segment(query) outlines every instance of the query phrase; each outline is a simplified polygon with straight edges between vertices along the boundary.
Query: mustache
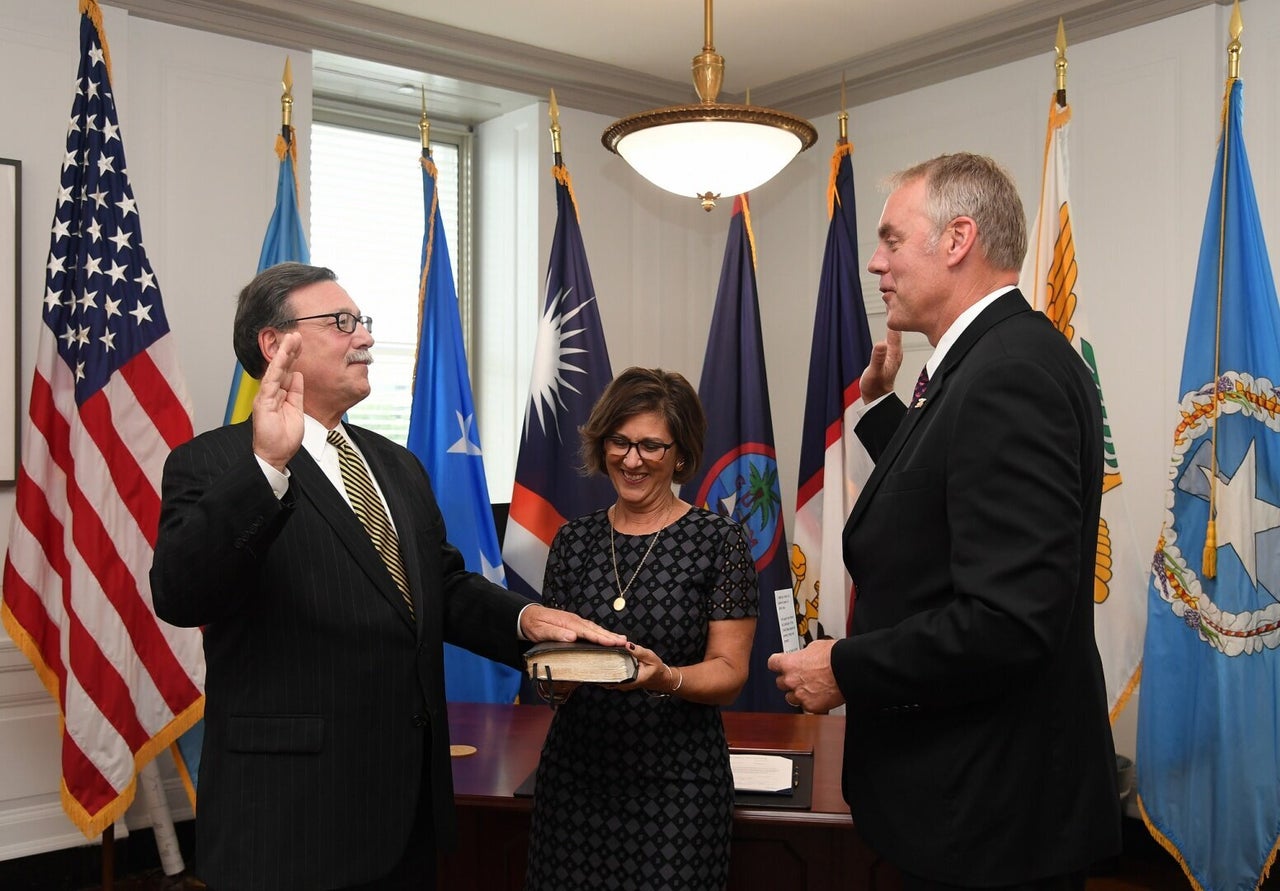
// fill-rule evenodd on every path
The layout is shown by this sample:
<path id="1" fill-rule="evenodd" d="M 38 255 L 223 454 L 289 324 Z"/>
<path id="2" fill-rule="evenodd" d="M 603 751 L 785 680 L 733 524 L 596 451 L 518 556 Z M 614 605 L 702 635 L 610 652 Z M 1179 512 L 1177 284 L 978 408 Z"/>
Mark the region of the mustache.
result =
<path id="1" fill-rule="evenodd" d="M 371 351 L 367 349 L 357 349 L 349 352 L 346 356 L 346 364 L 360 364 L 371 365 L 374 361 Z"/>

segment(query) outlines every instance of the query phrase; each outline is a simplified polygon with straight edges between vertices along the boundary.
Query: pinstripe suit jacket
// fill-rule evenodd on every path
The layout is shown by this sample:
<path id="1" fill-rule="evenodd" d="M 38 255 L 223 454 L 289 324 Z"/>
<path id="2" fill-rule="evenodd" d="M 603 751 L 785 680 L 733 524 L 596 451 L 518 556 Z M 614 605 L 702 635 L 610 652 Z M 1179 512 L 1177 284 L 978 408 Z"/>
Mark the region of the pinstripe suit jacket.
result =
<path id="1" fill-rule="evenodd" d="M 344 499 L 304 449 L 291 460 L 288 493 L 277 501 L 253 455 L 251 421 L 210 431 L 174 450 L 165 465 L 159 533 L 150 580 L 158 616 L 178 626 L 205 626 L 206 732 L 198 782 L 197 871 L 213 889 L 324 889 L 370 881 L 391 870 L 408 843 L 424 766 L 428 769 L 437 843 L 449 844 L 455 827 L 441 646 L 445 640 L 518 667 L 517 613 L 528 601 L 464 570 L 463 558 L 449 543 L 427 476 L 416 456 L 373 432 L 348 426 L 387 499 L 398 533 L 415 609 L 415 622 L 367 534 Z"/>

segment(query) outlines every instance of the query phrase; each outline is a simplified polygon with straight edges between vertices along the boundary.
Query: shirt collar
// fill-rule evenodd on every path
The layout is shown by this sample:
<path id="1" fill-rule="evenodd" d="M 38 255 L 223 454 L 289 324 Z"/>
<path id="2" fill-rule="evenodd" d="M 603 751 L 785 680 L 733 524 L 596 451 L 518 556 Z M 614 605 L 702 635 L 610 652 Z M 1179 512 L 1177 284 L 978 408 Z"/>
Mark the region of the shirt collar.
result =
<path id="1" fill-rule="evenodd" d="M 972 305 L 957 317 L 940 339 L 933 353 L 926 364 L 927 373 L 932 378 L 941 364 L 947 353 L 971 323 L 990 305 L 1000 297 L 1011 291 L 1016 289 L 1017 285 L 1007 285 L 994 291 Z"/>

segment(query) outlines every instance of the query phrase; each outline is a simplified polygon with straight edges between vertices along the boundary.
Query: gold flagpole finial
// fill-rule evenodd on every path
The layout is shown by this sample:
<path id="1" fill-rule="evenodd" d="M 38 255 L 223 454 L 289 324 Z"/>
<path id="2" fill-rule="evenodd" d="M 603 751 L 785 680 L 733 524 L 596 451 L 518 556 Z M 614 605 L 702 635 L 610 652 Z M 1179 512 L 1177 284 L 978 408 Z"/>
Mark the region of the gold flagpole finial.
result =
<path id="1" fill-rule="evenodd" d="M 1239 77 L 1241 45 L 1239 37 L 1244 29 L 1240 12 L 1239 0 L 1235 0 L 1229 26 L 1229 32 L 1232 37 L 1227 49 L 1228 53 L 1228 78 L 1234 80 Z"/>
<path id="2" fill-rule="evenodd" d="M 1066 107 L 1066 73 L 1068 65 L 1066 57 L 1066 43 L 1064 23 L 1060 16 L 1055 42 L 1056 58 L 1055 63 L 1057 100 L 1060 107 Z"/>
<path id="3" fill-rule="evenodd" d="M 559 121 L 559 110 L 554 89 L 550 89 L 549 116 L 551 120 L 550 131 L 552 137 L 553 151 L 556 156 L 561 155 L 561 129 Z"/>
<path id="4" fill-rule="evenodd" d="M 425 85 L 421 85 L 421 109 L 419 125 L 421 140 L 421 146 L 424 151 L 429 153 L 429 137 L 430 123 L 427 115 L 425 93 Z"/>
<path id="5" fill-rule="evenodd" d="M 291 118 L 292 106 L 294 101 L 292 95 L 293 78 L 290 59 L 287 55 L 282 78 L 282 94 L 281 98 L 282 114 L 282 126 L 286 128 L 291 126 Z"/>
<path id="6" fill-rule="evenodd" d="M 845 73 L 842 72 L 841 82 L 840 103 L 840 112 L 838 117 L 839 125 L 839 143 L 846 143 L 848 138 L 848 117 L 846 95 L 846 80 Z"/>

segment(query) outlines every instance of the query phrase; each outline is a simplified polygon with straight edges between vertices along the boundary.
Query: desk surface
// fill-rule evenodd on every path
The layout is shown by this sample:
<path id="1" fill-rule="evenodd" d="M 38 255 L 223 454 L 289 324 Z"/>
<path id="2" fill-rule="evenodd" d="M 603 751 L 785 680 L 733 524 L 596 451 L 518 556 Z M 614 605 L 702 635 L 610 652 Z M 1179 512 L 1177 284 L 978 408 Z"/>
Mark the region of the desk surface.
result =
<path id="1" fill-rule="evenodd" d="M 514 797 L 514 791 L 535 768 L 553 712 L 545 705 L 506 705 L 452 703 L 448 706 L 451 743 L 476 747 L 474 754 L 452 758 L 456 805 L 529 811 L 531 799 Z M 780 823 L 845 825 L 852 828 L 848 807 L 841 796 L 840 773 L 843 750 L 844 718 L 835 716 L 724 712 L 723 719 L 729 744 L 732 749 L 812 751 L 814 755 L 813 807 L 806 811 L 741 807 L 735 808 L 735 820 L 740 823 Z"/>

